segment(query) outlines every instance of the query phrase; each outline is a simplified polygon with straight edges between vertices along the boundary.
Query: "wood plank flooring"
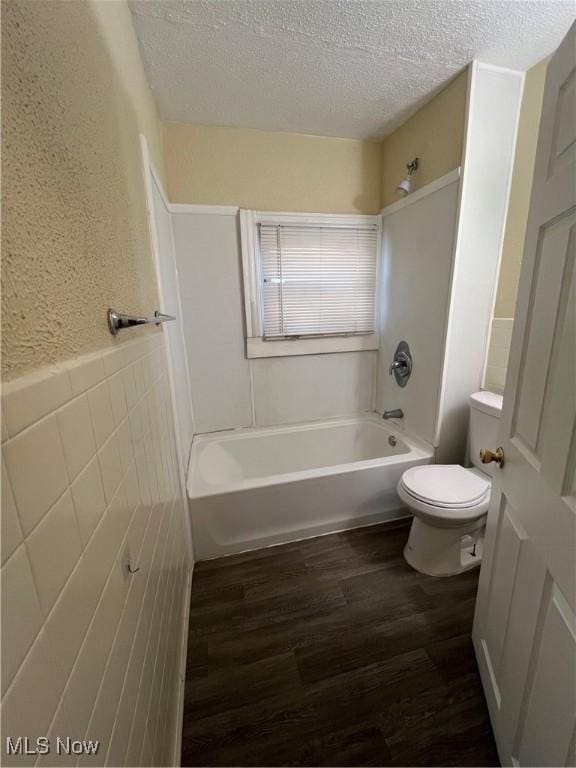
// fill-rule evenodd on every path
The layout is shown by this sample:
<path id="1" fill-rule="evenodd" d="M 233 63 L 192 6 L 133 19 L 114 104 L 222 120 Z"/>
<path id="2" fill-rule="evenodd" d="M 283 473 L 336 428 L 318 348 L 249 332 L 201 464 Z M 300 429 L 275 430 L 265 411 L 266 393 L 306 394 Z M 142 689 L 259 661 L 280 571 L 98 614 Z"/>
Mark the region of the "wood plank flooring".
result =
<path id="1" fill-rule="evenodd" d="M 409 528 L 404 524 L 375 526 L 198 564 L 193 579 L 182 751 L 182 766 L 494 766 L 499 765 L 470 639 L 478 571 L 443 580 L 424 576 L 408 567 L 401 556 Z"/>

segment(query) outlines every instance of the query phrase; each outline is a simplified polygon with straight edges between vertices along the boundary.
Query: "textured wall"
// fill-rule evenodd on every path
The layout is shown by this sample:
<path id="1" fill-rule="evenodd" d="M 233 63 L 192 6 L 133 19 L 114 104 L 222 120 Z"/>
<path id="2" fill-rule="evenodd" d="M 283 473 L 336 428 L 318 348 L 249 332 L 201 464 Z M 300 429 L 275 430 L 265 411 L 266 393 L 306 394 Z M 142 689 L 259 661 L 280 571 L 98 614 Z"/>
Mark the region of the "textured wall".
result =
<path id="1" fill-rule="evenodd" d="M 467 91 L 467 70 L 463 70 L 449 85 L 426 104 L 393 133 L 384 140 L 382 148 L 382 183 L 381 202 L 383 207 L 397 201 L 396 186 L 406 175 L 406 163 L 415 157 L 419 158 L 420 163 L 418 171 L 414 179 L 414 190 L 419 188 L 444 175 L 460 165 L 461 161 L 464 134 Z"/>
<path id="2" fill-rule="evenodd" d="M 145 80 L 129 12 L 125 3 L 90 0 L 86 2 L 5 0 L 2 4 L 3 258 L 2 266 L 3 378 L 11 378 L 47 364 L 118 343 L 108 334 L 104 311 L 111 305 L 125 311 L 150 312 L 156 307 L 156 288 L 148 236 L 138 134 L 146 133 L 158 165 L 162 167 L 160 131 L 151 94 Z"/>
<path id="3" fill-rule="evenodd" d="M 232 204 L 251 209 L 348 213 L 375 213 L 379 210 L 381 174 L 381 149 L 379 143 L 371 142 L 180 123 L 166 123 L 164 127 L 165 158 L 169 199 L 173 202 L 207 204 Z"/>
<path id="4" fill-rule="evenodd" d="M 495 317 L 512 317 L 514 313 L 529 207 L 544 88 L 548 58 L 529 70 L 526 76 L 519 122 L 515 157 L 502 255 L 495 312 Z"/>

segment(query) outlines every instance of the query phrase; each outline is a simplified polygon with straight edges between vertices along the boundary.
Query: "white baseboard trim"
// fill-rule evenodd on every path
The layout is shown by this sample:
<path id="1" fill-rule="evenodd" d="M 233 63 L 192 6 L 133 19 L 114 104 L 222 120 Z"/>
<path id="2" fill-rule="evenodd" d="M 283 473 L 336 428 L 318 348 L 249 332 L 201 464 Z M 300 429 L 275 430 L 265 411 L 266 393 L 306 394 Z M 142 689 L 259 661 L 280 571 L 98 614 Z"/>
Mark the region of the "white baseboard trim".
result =
<path id="1" fill-rule="evenodd" d="M 194 562 L 191 567 L 187 578 L 186 587 L 184 591 L 182 619 L 182 632 L 179 659 L 179 683 L 176 693 L 177 700 L 176 705 L 176 712 L 173 749 L 171 765 L 178 768 L 181 764 L 182 735 L 183 725 L 184 701 L 186 678 L 187 650 L 188 642 L 190 611 L 190 601 L 194 564 Z"/>

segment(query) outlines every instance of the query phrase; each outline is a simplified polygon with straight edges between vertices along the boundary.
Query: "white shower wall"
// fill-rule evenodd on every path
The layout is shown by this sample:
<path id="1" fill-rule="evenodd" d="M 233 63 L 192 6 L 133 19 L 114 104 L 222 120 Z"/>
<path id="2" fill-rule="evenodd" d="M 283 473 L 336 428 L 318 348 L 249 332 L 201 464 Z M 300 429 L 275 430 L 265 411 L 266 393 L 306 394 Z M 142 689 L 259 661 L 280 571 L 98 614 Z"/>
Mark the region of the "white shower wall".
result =
<path id="1" fill-rule="evenodd" d="M 264 426 L 301 421 L 323 419 L 373 410 L 373 390 L 377 351 L 364 351 L 330 354 L 270 358 L 251 361 L 256 424 Z"/>
<path id="2" fill-rule="evenodd" d="M 254 425 L 263 426 L 351 415 L 373 410 L 376 356 L 374 351 L 267 358 L 248 360 L 245 354 L 244 312 L 238 215 L 236 209 L 206 209 L 196 212 L 193 206 L 172 206 L 172 217 L 191 389 L 196 431 L 201 433 Z"/>
<path id="3" fill-rule="evenodd" d="M 406 427 L 430 443 L 436 445 L 437 414 L 440 391 L 458 204 L 459 179 L 456 171 L 400 203 L 393 204 L 383 211 L 382 246 L 382 279 L 380 287 L 381 325 L 376 405 L 379 412 L 402 407 Z M 397 343 L 402 340 L 408 341 L 413 359 L 413 372 L 406 387 L 400 388 L 388 371 Z"/>

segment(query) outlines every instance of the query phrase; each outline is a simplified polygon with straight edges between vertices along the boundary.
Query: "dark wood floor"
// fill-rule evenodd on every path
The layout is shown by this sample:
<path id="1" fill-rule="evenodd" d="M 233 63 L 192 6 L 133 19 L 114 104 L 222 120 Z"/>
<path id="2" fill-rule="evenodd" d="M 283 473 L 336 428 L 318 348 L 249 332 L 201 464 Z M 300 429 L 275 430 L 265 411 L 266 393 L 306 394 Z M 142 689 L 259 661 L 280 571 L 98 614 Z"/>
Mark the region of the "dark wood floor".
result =
<path id="1" fill-rule="evenodd" d="M 193 582 L 183 736 L 182 766 L 496 766 L 498 761 L 470 639 L 478 572 L 447 579 L 428 578 L 408 568 L 401 555 L 409 528 L 378 525 L 196 565 Z"/>

